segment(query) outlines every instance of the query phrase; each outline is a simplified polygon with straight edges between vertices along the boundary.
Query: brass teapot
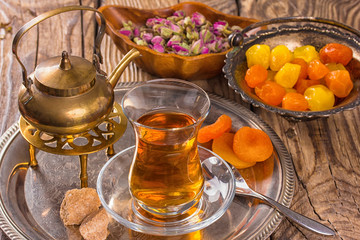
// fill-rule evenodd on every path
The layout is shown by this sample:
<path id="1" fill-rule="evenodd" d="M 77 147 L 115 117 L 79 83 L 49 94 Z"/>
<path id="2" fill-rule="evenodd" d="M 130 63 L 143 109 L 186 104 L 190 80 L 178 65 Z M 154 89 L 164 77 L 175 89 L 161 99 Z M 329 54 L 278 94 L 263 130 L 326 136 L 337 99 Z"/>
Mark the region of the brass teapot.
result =
<path id="1" fill-rule="evenodd" d="M 29 124 L 49 134 L 64 135 L 76 134 L 86 132 L 101 123 L 109 114 L 112 111 L 114 102 L 114 93 L 113 89 L 117 83 L 120 76 L 126 67 L 134 58 L 141 54 L 135 49 L 130 50 L 120 62 L 107 79 L 105 74 L 100 68 L 100 63 L 102 63 L 102 58 L 100 50 L 100 44 L 105 32 L 105 20 L 102 14 L 94 8 L 83 6 L 68 6 L 50 11 L 40 15 L 24 25 L 17 33 L 14 38 L 12 48 L 13 52 L 21 66 L 23 79 L 23 85 L 19 92 L 18 101 L 19 109 L 22 116 Z M 41 63 L 36 67 L 34 72 L 28 76 L 26 69 L 17 54 L 17 48 L 19 41 L 24 34 L 34 26 L 46 19 L 57 14 L 75 10 L 87 10 L 96 12 L 101 17 L 101 25 L 95 42 L 93 59 L 92 63 L 86 59 L 75 56 L 70 56 L 65 50 L 61 56 L 53 57 Z"/>

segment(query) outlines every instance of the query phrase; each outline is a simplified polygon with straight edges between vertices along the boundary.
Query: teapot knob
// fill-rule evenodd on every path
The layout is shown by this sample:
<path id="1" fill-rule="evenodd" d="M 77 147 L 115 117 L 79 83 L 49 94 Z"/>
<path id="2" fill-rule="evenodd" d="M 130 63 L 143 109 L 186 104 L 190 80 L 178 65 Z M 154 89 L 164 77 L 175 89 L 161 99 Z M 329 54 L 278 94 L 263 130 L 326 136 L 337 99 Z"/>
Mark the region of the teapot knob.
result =
<path id="1" fill-rule="evenodd" d="M 69 58 L 68 52 L 67 51 L 63 51 L 62 54 L 60 65 L 60 67 L 59 65 L 60 69 L 65 70 L 70 70 L 72 66 L 71 65 Z"/>

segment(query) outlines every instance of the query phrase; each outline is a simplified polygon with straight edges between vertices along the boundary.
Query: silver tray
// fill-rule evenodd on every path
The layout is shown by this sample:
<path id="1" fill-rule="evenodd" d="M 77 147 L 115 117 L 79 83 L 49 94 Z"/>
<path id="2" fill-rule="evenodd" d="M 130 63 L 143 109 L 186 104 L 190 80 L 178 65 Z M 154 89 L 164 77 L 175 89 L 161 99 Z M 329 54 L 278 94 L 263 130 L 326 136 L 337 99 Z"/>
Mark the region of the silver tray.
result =
<path id="1" fill-rule="evenodd" d="M 59 216 L 60 205 L 66 191 L 73 188 L 80 188 L 79 171 L 79 158 L 75 156 L 65 156 L 52 154 L 37 150 L 36 155 L 39 165 L 37 169 L 29 168 L 27 164 L 29 160 L 28 144 L 20 134 L 18 124 L 16 123 L 3 134 L 0 140 L 0 226 L 10 239 L 80 239 L 77 227 L 65 228 Z M 256 115 L 247 109 L 238 104 L 211 94 L 211 111 L 204 124 L 212 123 L 222 114 L 228 114 L 233 120 L 233 131 L 245 125 L 262 129 L 269 135 L 273 143 L 275 150 L 274 158 L 258 164 L 251 168 L 240 171 L 254 189 L 280 202 L 286 206 L 290 205 L 294 192 L 294 172 L 291 157 L 282 142 L 273 130 Z M 266 239 L 276 228 L 282 220 L 282 216 L 270 207 L 256 200 L 245 198 L 236 197 L 225 214 L 217 221 L 205 229 L 195 234 L 202 239 Z M 89 187 L 95 188 L 97 175 L 103 165 L 108 160 L 104 150 L 89 155 L 88 165 Z M 153 239 L 158 237 L 137 233 L 129 230 L 112 220 L 109 226 L 110 232 L 108 239 Z M 116 152 L 135 144 L 133 131 L 129 123 L 125 134 L 114 146 Z M 116 100 L 120 102 L 123 94 L 131 85 L 121 85 L 115 92 Z M 188 234 L 173 239 L 193 239 L 194 235 Z"/>

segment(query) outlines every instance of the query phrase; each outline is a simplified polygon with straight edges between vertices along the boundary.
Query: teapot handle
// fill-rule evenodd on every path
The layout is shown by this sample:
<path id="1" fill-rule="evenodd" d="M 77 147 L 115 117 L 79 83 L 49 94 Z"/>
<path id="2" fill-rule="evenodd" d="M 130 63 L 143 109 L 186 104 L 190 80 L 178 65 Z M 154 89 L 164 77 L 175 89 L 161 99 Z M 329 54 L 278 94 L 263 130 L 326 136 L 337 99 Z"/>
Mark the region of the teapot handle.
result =
<path id="1" fill-rule="evenodd" d="M 55 15 L 66 12 L 77 10 L 86 10 L 96 12 L 100 16 L 101 20 L 101 24 L 97 36 L 95 40 L 94 49 L 94 61 L 98 61 L 98 62 L 102 63 L 103 61 L 100 49 L 100 45 L 102 40 L 105 33 L 106 22 L 103 14 L 96 9 L 91 7 L 85 6 L 65 6 L 67 7 L 58 8 L 44 13 L 36 17 L 21 27 L 14 37 L 12 47 L 12 51 L 15 56 L 17 60 L 20 64 L 22 69 L 23 84 L 31 94 L 30 86 L 32 81 L 33 80 L 29 79 L 28 80 L 27 71 L 24 65 L 18 56 L 17 51 L 18 44 L 23 35 L 33 27 L 43 21 Z"/>

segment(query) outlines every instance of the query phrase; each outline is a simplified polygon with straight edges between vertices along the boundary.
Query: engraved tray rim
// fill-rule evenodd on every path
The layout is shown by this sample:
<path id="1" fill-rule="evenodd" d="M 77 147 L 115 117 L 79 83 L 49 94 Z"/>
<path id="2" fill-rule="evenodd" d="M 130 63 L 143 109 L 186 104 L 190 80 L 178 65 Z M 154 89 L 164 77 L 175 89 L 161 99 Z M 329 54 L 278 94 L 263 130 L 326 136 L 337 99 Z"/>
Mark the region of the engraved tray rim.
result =
<path id="1" fill-rule="evenodd" d="M 268 133 L 278 153 L 282 172 L 283 174 L 283 185 L 281 189 L 281 199 L 274 199 L 289 207 L 295 192 L 295 174 L 292 159 L 284 144 L 272 128 L 257 115 L 241 105 L 231 100 L 213 94 L 209 94 L 210 99 L 222 107 L 228 108 L 240 115 L 248 119 L 250 125 L 256 125 L 261 127 L 264 131 Z M 11 240 L 26 239 L 27 234 L 17 224 L 11 217 L 7 211 L 3 200 L 3 196 L 0 196 L 0 227 Z M 257 227 L 256 232 L 251 238 L 252 239 L 260 240 L 265 239 L 273 233 L 283 219 L 282 215 L 276 211 L 272 211 L 266 218 L 262 225 Z M 14 139 L 20 134 L 19 125 L 16 121 L 1 137 L 0 140 L 0 171 L 1 171 L 4 155 Z M 126 83 L 120 83 L 114 91 L 123 91 L 140 83 L 138 82 L 128 82 Z M 237 235 L 234 239 L 240 239 L 242 235 Z"/>

